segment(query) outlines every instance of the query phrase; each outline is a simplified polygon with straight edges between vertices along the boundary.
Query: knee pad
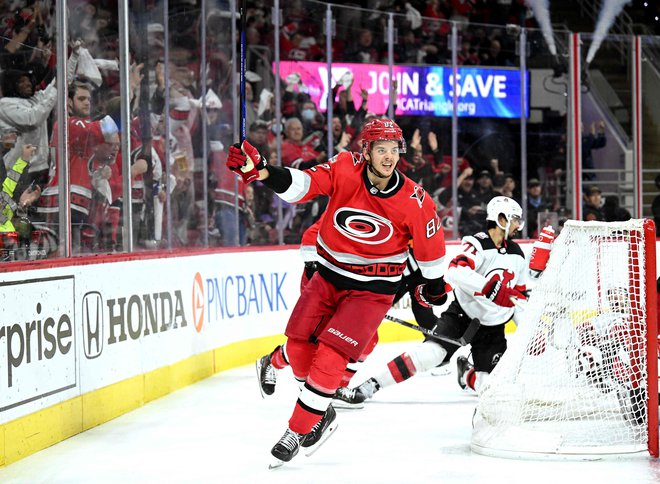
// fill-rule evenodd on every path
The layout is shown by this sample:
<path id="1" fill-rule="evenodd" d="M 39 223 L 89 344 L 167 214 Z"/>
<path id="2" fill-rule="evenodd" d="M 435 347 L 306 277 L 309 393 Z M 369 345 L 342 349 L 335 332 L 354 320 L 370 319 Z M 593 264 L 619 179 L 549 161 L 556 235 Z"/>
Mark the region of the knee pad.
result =
<path id="1" fill-rule="evenodd" d="M 308 384 L 317 389 L 323 392 L 327 391 L 333 393 L 340 384 L 349 360 L 333 348 L 321 342 L 319 344 L 313 359 L 309 373 Z"/>
<path id="2" fill-rule="evenodd" d="M 360 356 L 358 360 L 360 362 L 364 362 L 366 359 L 373 351 L 378 342 L 379 336 L 378 337 L 378 332 L 375 332 L 374 335 L 370 341 L 366 346 L 364 350 Z"/>
<path id="3" fill-rule="evenodd" d="M 446 356 L 447 352 L 440 344 L 434 341 L 429 340 L 425 341 L 411 352 L 408 354 L 418 372 L 424 372 L 441 364 Z"/>
<path id="4" fill-rule="evenodd" d="M 308 374 L 315 354 L 316 346 L 304 340 L 292 338 L 289 337 L 283 349 L 283 355 L 289 363 L 296 379 L 304 381 Z"/>

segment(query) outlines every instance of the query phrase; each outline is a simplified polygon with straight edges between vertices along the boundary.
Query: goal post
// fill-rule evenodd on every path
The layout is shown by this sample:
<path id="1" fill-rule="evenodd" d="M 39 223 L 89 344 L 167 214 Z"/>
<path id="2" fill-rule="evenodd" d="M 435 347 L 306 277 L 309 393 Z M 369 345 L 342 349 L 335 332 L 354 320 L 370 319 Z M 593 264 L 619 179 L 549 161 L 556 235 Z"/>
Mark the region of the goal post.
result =
<path id="1" fill-rule="evenodd" d="M 507 457 L 534 458 L 544 457 L 597 459 L 605 457 L 647 452 L 658 457 L 658 349 L 655 226 L 652 220 L 640 219 L 613 223 L 568 221 L 555 241 L 547 268 L 534 288 L 525 308 L 516 310 L 517 331 L 511 337 L 506 351 L 481 390 L 473 421 L 472 450 L 482 454 Z"/>

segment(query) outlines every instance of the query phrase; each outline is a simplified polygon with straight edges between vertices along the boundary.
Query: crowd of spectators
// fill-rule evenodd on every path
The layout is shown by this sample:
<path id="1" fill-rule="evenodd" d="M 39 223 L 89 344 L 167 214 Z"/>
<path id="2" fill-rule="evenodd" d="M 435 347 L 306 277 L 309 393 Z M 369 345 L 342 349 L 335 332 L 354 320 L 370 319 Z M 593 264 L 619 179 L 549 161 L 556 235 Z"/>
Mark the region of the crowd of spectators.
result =
<path id="1" fill-rule="evenodd" d="M 323 200 L 300 206 L 286 205 L 258 184 L 243 188 L 225 168 L 226 148 L 235 141 L 234 111 L 233 40 L 228 2 L 221 0 L 207 2 L 206 33 L 206 79 L 201 79 L 200 3 L 192 0 L 170 0 L 168 29 L 164 28 L 162 2 L 147 2 L 131 13 L 129 93 L 131 120 L 120 119 L 119 47 L 116 2 L 69 1 L 69 57 L 67 61 L 70 199 L 66 204 L 58 193 L 56 101 L 55 4 L 49 1 L 13 0 L 2 17 L 0 125 L 5 171 L 9 171 L 27 143 L 37 148 L 13 197 L 17 202 L 26 189 L 33 195 L 21 206 L 35 223 L 57 228 L 60 207 L 71 207 L 73 253 L 121 250 L 126 229 L 122 227 L 122 213 L 127 204 L 123 195 L 122 164 L 130 163 L 133 242 L 139 248 L 199 245 L 206 234 L 211 245 L 273 244 L 283 232 L 285 243 L 299 243 L 301 234 L 325 209 Z M 319 5 L 296 0 L 284 3 L 282 28 L 273 33 L 270 4 L 261 0 L 248 1 L 246 38 L 248 50 L 245 90 L 247 137 L 271 163 L 305 169 L 326 161 L 330 155 L 345 150 L 360 151 L 360 127 L 371 118 L 387 114 L 368 112 L 368 91 L 360 86 L 358 99 L 353 99 L 352 78 L 341 79 L 334 88 L 331 146 L 326 132 L 328 123 L 296 72 L 281 80 L 272 75 L 270 61 L 277 34 L 282 59 L 325 61 L 326 49 Z M 335 62 L 380 63 L 388 61 L 385 37 L 387 14 L 394 11 L 397 40 L 393 53 L 395 63 L 448 64 L 451 58 L 448 42 L 451 21 L 459 23 L 460 35 L 459 65 L 515 66 L 516 58 L 514 40 L 502 25 L 533 25 L 524 0 L 450 0 L 404 1 L 371 0 L 336 6 L 337 32 L 331 51 Z M 433 195 L 445 228 L 451 230 L 455 211 L 458 216 L 460 234 L 473 233 L 485 225 L 485 206 L 493 196 L 503 194 L 521 201 L 518 153 L 514 142 L 507 145 L 511 123 L 505 120 L 467 120 L 457 162 L 458 207 L 452 207 L 452 163 L 447 119 L 396 117 L 406 136 L 408 148 L 398 168 Z M 561 201 L 548 191 L 549 177 L 542 170 L 530 173 L 527 198 L 531 233 L 536 230 L 534 218 L 540 212 L 561 210 Z M 274 82 L 282 82 L 281 127 L 276 124 Z M 130 136 L 132 152 L 129 160 L 123 160 L 119 148 L 122 136 Z M 391 82 L 390 105 L 396 107 L 397 82 Z M 283 136 L 279 152 L 277 142 L 280 131 Z"/>

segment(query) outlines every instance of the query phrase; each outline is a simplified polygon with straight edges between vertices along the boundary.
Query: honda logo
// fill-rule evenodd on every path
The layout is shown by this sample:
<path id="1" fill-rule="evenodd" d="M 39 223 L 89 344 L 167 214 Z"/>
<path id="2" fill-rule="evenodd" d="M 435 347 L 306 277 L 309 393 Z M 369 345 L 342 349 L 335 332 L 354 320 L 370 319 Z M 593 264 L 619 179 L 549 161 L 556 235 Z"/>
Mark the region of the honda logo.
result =
<path id="1" fill-rule="evenodd" d="M 83 335 L 84 355 L 89 359 L 97 358 L 103 351 L 104 332 L 103 309 L 103 301 L 100 292 L 93 291 L 85 294 L 83 298 L 82 309 Z"/>

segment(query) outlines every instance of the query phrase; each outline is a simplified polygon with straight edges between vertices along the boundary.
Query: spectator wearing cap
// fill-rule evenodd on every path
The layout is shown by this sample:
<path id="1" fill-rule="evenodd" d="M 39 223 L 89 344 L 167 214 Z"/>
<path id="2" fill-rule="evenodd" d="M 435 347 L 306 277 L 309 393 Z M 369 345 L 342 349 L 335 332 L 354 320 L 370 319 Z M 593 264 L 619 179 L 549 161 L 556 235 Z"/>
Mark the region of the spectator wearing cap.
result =
<path id="1" fill-rule="evenodd" d="M 516 179 L 512 173 L 503 173 L 503 184 L 500 190 L 501 195 L 511 198 L 515 200 L 520 204 L 520 195 L 516 187 Z"/>
<path id="2" fill-rule="evenodd" d="M 588 221 L 605 221 L 604 214 L 602 208 L 603 203 L 601 190 L 596 186 L 590 186 L 584 190 L 583 220 Z"/>
<path id="3" fill-rule="evenodd" d="M 538 227 L 538 213 L 550 210 L 551 204 L 543 197 L 543 188 L 540 180 L 536 178 L 533 178 L 528 181 L 527 188 L 527 207 L 526 214 L 527 218 L 528 234 L 530 238 L 535 238 Z"/>
<path id="4" fill-rule="evenodd" d="M 262 120 L 258 120 L 250 125 L 247 135 L 248 141 L 261 153 L 270 153 L 270 147 L 268 141 L 268 123 Z"/>
<path id="5" fill-rule="evenodd" d="M 49 165 L 48 154 L 48 127 L 47 122 L 51 112 L 57 101 L 57 91 L 54 80 L 44 89 L 40 91 L 35 91 L 34 80 L 29 72 L 14 70 L 7 70 L 2 73 L 2 97 L 0 101 L 0 120 L 4 125 L 12 128 L 17 134 L 15 146 L 4 155 L 4 165 L 9 170 L 20 156 L 24 145 L 29 144 L 36 147 L 36 151 L 28 168 L 31 175 L 39 178 L 42 184 L 47 178 Z"/>
<path id="6" fill-rule="evenodd" d="M 202 137 L 203 108 L 204 104 L 206 108 L 206 122 L 207 150 L 210 151 L 210 143 L 214 141 L 219 141 L 227 145 L 230 141 L 227 137 L 227 128 L 223 128 L 223 120 L 221 115 L 223 106 L 222 102 L 213 89 L 209 89 L 206 93 L 205 100 L 202 96 L 198 99 L 190 99 L 190 114 L 188 119 L 193 148 L 193 153 L 196 158 L 202 157 L 204 144 Z"/>
<path id="7" fill-rule="evenodd" d="M 493 183 L 490 171 L 486 170 L 482 170 L 479 174 L 476 180 L 475 188 L 475 192 L 477 196 L 483 205 L 487 205 L 490 201 L 496 194 L 493 188 Z"/>

